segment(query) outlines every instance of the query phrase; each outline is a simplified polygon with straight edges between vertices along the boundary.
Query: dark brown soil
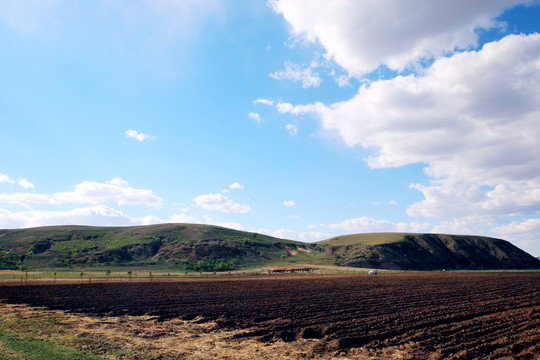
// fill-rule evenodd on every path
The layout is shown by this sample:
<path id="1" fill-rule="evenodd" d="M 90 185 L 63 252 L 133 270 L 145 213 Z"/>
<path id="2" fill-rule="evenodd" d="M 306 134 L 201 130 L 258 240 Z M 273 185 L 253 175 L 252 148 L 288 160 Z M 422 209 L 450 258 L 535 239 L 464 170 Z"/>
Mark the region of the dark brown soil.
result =
<path id="1" fill-rule="evenodd" d="M 451 273 L 399 274 L 310 277 L 290 279 L 285 277 L 223 281 L 37 285 L 0 287 L 0 300 L 10 303 L 21 303 L 100 316 L 119 315 L 152 315 L 164 320 L 173 318 L 215 320 L 221 328 L 241 328 L 249 330 L 238 336 L 256 338 L 261 341 L 281 340 L 291 342 L 301 338 L 318 340 L 317 353 L 347 354 L 351 349 L 363 347 L 373 351 L 390 347 L 406 349 L 409 357 L 419 359 L 540 359 L 540 272 L 516 272 L 511 273 Z"/>

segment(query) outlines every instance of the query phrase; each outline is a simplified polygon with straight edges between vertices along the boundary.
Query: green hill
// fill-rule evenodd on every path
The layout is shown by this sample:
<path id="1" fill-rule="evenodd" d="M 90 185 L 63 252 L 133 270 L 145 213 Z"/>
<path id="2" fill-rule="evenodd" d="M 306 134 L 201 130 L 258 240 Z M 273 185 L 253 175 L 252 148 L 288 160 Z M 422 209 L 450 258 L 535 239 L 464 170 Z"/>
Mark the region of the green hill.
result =
<path id="1" fill-rule="evenodd" d="M 26 269 L 30 270 L 57 269 L 122 269 L 212 271 L 227 271 L 266 266 L 294 264 L 334 265 L 367 268 L 406 270 L 469 269 L 521 269 L 540 268 L 540 261 L 504 240 L 484 237 L 434 234 L 383 233 L 345 235 L 311 244 L 215 226 L 191 224 L 160 224 L 146 226 L 122 227 L 56 226 L 9 230 L 0 230 L 0 269 Z"/>
<path id="2" fill-rule="evenodd" d="M 214 226 L 189 224 L 161 224 L 145 226 L 122 227 L 56 226 L 14 230 L 0 230 L 0 267 L 36 269 L 57 268 L 100 268 L 137 267 L 153 269 L 181 269 L 195 271 L 226 271 L 271 264 L 283 264 L 299 262 L 319 263 L 324 260 L 315 250 L 315 245 Z"/>
<path id="3" fill-rule="evenodd" d="M 458 235 L 394 233 L 375 233 L 341 236 L 322 241 L 318 244 L 324 251 L 325 255 L 333 257 L 335 263 L 344 266 L 405 270 L 426 270 L 449 269 L 455 270 L 470 269 L 523 269 L 540 268 L 540 261 L 505 240 L 479 236 Z"/>

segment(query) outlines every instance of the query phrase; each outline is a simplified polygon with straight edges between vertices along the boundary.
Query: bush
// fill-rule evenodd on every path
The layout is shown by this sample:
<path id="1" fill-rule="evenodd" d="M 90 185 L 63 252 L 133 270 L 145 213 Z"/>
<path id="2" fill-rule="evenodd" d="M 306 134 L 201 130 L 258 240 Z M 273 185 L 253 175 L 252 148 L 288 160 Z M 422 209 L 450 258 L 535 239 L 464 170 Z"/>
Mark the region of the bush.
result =
<path id="1" fill-rule="evenodd" d="M 0 251 L 0 269 L 6 269 L 11 270 L 18 269 L 19 267 L 20 257 L 17 253 L 6 251 Z"/>
<path id="2" fill-rule="evenodd" d="M 226 271 L 235 270 L 237 266 L 237 260 L 233 259 L 229 261 L 221 260 L 200 260 L 196 261 L 183 260 L 182 267 L 186 270 L 194 271 L 221 272 Z"/>

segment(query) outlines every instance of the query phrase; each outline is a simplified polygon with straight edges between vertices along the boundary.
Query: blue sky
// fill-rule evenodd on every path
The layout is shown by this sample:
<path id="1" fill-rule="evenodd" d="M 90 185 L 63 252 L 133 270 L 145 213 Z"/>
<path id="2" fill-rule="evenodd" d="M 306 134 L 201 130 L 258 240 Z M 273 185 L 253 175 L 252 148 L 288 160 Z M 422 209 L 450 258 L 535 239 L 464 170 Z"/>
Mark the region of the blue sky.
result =
<path id="1" fill-rule="evenodd" d="M 310 242 L 341 234 L 385 231 L 475 234 L 504 238 L 536 256 L 540 256 L 540 146 L 540 3 L 504 0 L 435 2 L 431 1 L 323 1 L 157 0 L 123 1 L 3 0 L 0 7 L 0 229 L 67 224 L 102 225 L 138 225 L 168 222 L 208 223 Z"/>

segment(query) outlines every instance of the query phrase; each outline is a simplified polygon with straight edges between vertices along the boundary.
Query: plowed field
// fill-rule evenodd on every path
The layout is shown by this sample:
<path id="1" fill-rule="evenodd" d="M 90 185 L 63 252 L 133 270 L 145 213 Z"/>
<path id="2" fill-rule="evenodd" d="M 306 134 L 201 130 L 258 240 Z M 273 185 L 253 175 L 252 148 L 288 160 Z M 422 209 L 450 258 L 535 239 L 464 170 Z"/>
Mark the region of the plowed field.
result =
<path id="1" fill-rule="evenodd" d="M 9 303 L 26 304 L 99 316 L 152 315 L 164 320 L 178 318 L 186 320 L 216 321 L 219 329 L 247 329 L 235 336 L 253 338 L 263 342 L 282 341 L 293 342 L 299 339 L 313 339 L 313 352 L 319 356 L 326 354 L 354 355 L 354 348 L 375 351 L 386 348 L 403 349 L 407 358 L 426 359 L 494 359 L 499 358 L 540 359 L 540 272 L 510 273 L 445 273 L 330 276 L 308 276 L 301 278 L 274 277 L 224 281 L 212 281 L 45 285 L 11 286 L 0 287 L 0 300 Z"/>

